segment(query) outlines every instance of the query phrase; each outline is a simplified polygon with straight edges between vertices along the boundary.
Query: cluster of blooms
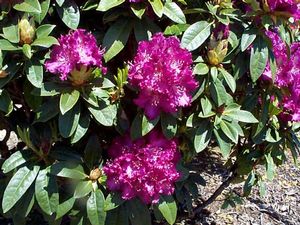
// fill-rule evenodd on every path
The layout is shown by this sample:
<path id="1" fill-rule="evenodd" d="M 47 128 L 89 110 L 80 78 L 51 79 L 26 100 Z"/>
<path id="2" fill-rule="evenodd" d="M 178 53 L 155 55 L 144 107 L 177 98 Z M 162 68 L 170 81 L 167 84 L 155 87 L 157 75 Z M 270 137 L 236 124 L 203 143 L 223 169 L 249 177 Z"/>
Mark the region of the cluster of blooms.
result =
<path id="1" fill-rule="evenodd" d="M 297 20 L 300 19 L 300 4 L 298 0 L 267 0 L 267 3 L 269 7 L 270 11 L 280 13 L 287 14 L 287 16 L 290 16 Z"/>
<path id="2" fill-rule="evenodd" d="M 286 46 L 285 44 L 277 33 L 278 32 L 267 31 L 266 34 L 272 42 L 274 55 L 276 60 L 277 68 L 276 78 L 274 84 L 283 90 L 284 95 L 282 101 L 282 105 L 284 109 L 281 118 L 287 121 L 300 121 L 300 43 L 292 43 L 290 50 L 290 58 L 288 58 Z M 272 77 L 269 64 L 263 75 L 266 77 L 270 78 Z"/>
<path id="3" fill-rule="evenodd" d="M 138 196 L 144 203 L 158 203 L 160 195 L 171 195 L 174 191 L 174 183 L 180 178 L 180 174 L 176 169 L 176 165 L 180 159 L 180 154 L 177 149 L 177 144 L 176 140 L 167 140 L 159 131 L 153 131 L 145 137 L 133 142 L 128 135 L 116 138 L 109 150 L 109 156 L 113 159 L 102 168 L 107 177 L 107 187 L 112 191 L 120 191 L 123 199 L 128 200 Z"/>
<path id="4" fill-rule="evenodd" d="M 178 107 L 184 107 L 189 105 L 191 101 L 191 93 L 196 89 L 198 85 L 193 75 L 191 66 L 193 62 L 191 53 L 185 49 L 180 47 L 180 41 L 175 37 L 164 37 L 162 33 L 156 33 L 150 41 L 141 41 L 138 46 L 137 54 L 135 57 L 133 62 L 130 66 L 128 77 L 131 85 L 138 88 L 140 92 L 138 98 L 134 100 L 137 105 L 145 110 L 145 114 L 151 119 L 157 118 L 161 111 L 169 113 L 177 112 Z"/>
<path id="5" fill-rule="evenodd" d="M 102 66 L 102 61 L 104 50 L 101 50 L 97 45 L 95 37 L 89 32 L 83 29 L 78 29 L 73 31 L 66 35 L 62 35 L 58 40 L 59 44 L 54 46 L 50 55 L 50 59 L 45 62 L 45 66 L 48 71 L 55 74 L 59 74 L 61 80 L 67 80 L 68 74 L 75 70 L 80 70 L 81 66 L 90 67 L 96 66 L 102 69 L 102 73 L 106 73 L 106 68 Z"/>

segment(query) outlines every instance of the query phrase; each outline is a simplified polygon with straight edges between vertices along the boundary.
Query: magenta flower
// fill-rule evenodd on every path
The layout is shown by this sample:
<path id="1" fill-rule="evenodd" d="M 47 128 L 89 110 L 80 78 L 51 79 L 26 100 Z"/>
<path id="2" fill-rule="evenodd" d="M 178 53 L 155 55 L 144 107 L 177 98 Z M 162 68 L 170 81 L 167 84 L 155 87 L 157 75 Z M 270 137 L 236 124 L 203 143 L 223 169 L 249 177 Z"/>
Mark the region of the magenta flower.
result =
<path id="1" fill-rule="evenodd" d="M 131 85 L 139 89 L 139 96 L 134 101 L 137 105 L 145 110 L 145 114 L 151 119 L 157 118 L 161 111 L 169 113 L 176 112 L 179 107 L 184 107 L 190 105 L 191 101 L 191 94 L 197 87 L 197 83 L 193 75 L 191 66 L 193 62 L 191 53 L 180 47 L 180 41 L 175 37 L 164 37 L 162 33 L 156 33 L 150 41 L 141 41 L 138 46 L 138 50 L 133 62 L 130 66 L 128 77 Z"/>
<path id="2" fill-rule="evenodd" d="M 103 73 L 106 73 L 106 68 L 102 66 L 102 61 L 104 50 L 99 48 L 96 41 L 95 37 L 89 32 L 83 29 L 79 29 L 72 31 L 66 35 L 62 35 L 59 39 L 59 45 L 54 46 L 50 55 L 50 59 L 45 62 L 45 66 L 48 71 L 55 74 L 59 74 L 61 80 L 66 80 L 68 76 L 73 70 L 80 71 L 81 67 L 85 66 L 87 70 L 92 67 L 97 67 L 101 68 Z"/>
<path id="3" fill-rule="evenodd" d="M 298 0 L 268 0 L 267 2 L 271 11 L 274 12 L 280 13 L 284 15 L 286 15 L 292 17 L 297 20 L 300 19 L 300 5 Z"/>
<path id="4" fill-rule="evenodd" d="M 300 43 L 293 43 L 290 48 L 290 57 L 288 57 L 286 45 L 285 44 L 277 33 L 278 32 L 267 31 L 266 34 L 270 39 L 272 43 L 272 47 L 276 62 L 277 66 L 276 77 L 274 83 L 277 87 L 281 89 L 283 94 L 282 100 L 280 104 L 283 110 L 279 118 L 285 122 L 290 121 L 300 121 Z M 268 64 L 266 69 L 263 75 L 264 78 L 271 79 L 272 75 L 271 76 L 270 65 Z"/>
<path id="5" fill-rule="evenodd" d="M 176 169 L 176 165 L 180 159 L 180 154 L 177 149 L 177 144 L 176 140 L 168 140 L 159 132 L 153 131 L 145 137 L 133 142 L 128 135 L 116 138 L 109 150 L 109 155 L 112 159 L 102 168 L 107 177 L 107 186 L 109 190 L 121 192 L 122 199 L 128 200 L 137 197 L 147 204 L 152 203 L 158 203 L 160 195 L 171 195 L 174 191 L 174 183 L 180 178 L 180 174 Z"/>

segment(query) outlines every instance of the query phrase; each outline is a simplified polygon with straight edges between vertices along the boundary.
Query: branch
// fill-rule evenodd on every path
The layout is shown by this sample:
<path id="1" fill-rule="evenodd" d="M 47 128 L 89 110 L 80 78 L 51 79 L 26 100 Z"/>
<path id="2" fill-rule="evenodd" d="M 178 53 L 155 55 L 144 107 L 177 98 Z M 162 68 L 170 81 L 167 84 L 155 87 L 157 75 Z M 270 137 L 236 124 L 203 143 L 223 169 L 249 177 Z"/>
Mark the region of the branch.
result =
<path id="1" fill-rule="evenodd" d="M 200 205 L 195 208 L 193 212 L 193 218 L 198 212 L 199 214 L 202 210 L 215 201 L 218 196 L 229 186 L 236 176 L 236 175 L 235 171 L 237 166 L 236 163 L 230 168 L 231 173 L 227 178 L 215 191 L 209 198 Z"/>

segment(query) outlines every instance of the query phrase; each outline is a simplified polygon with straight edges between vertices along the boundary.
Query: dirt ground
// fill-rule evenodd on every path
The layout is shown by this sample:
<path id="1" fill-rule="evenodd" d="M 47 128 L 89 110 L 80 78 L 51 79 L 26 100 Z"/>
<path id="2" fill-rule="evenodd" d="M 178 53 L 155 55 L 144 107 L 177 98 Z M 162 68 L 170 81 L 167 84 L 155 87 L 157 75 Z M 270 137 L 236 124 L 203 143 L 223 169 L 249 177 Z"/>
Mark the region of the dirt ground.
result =
<path id="1" fill-rule="evenodd" d="M 267 183 L 267 190 L 265 196 L 261 198 L 258 193 L 258 189 L 254 188 L 251 194 L 248 198 L 244 198 L 244 203 L 234 208 L 221 209 L 226 193 L 231 192 L 238 193 L 242 193 L 243 186 L 240 184 L 236 184 L 229 186 L 217 200 L 200 213 L 196 215 L 195 219 L 187 219 L 182 221 L 177 225 L 226 225 L 230 224 L 237 225 L 277 225 L 281 224 L 288 225 L 300 225 L 300 168 L 297 168 L 290 157 L 286 163 L 277 169 L 277 174 L 273 181 Z M 195 163 L 196 167 L 205 169 L 200 169 L 202 176 L 206 179 L 207 183 L 206 187 L 199 187 L 202 195 L 202 199 L 207 199 L 222 182 L 222 181 L 227 175 L 227 173 L 221 162 L 218 161 L 218 156 L 211 155 L 211 157 L 205 157 L 205 160 L 202 159 Z"/>

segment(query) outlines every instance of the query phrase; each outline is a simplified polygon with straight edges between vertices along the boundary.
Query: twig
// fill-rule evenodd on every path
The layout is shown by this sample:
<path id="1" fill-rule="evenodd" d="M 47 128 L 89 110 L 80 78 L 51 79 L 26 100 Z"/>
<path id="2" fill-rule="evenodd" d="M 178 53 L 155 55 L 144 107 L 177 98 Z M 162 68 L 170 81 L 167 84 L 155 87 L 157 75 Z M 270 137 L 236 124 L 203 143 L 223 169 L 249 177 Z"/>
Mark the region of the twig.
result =
<path id="1" fill-rule="evenodd" d="M 230 170 L 231 172 L 231 173 L 228 177 L 215 191 L 209 198 L 200 205 L 195 208 L 193 212 L 193 217 L 198 213 L 200 212 L 209 205 L 214 202 L 219 195 L 229 186 L 234 179 L 236 175 L 235 171 L 237 166 L 235 163 Z"/>

